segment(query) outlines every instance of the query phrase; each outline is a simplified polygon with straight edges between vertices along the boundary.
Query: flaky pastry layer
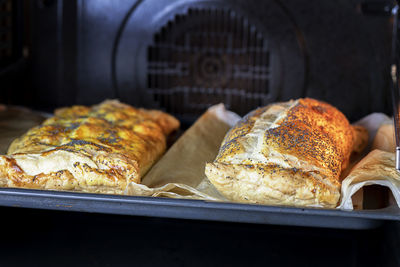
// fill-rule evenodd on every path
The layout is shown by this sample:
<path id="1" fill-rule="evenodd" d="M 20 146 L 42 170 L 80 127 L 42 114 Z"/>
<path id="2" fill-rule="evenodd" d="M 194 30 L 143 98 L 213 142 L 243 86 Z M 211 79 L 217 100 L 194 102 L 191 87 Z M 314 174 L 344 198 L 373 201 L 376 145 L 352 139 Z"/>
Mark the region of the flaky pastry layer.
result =
<path id="1" fill-rule="evenodd" d="M 354 129 L 343 114 L 331 105 L 317 100 L 307 98 L 297 100 L 273 104 L 256 110 L 247 115 L 234 127 L 226 135 L 216 159 L 213 163 L 207 163 L 205 172 L 207 176 L 217 189 L 229 199 L 236 201 L 266 204 L 276 204 L 302 206 L 311 205 L 329 207 L 336 207 L 340 197 L 340 173 L 348 164 L 353 149 L 359 149 L 362 144 L 354 142 L 356 135 L 360 132 L 367 133 L 360 128 Z"/>
<path id="2" fill-rule="evenodd" d="M 76 106 L 56 110 L 55 116 L 48 119 L 42 124 L 29 130 L 26 134 L 14 141 L 9 147 L 8 155 L 0 156 L 0 186 L 7 187 L 19 187 L 41 189 L 48 189 L 69 190 L 100 193 L 123 193 L 128 183 L 132 182 L 139 183 L 141 178 L 166 149 L 166 139 L 168 135 L 179 127 L 179 122 L 173 117 L 160 111 L 152 110 L 137 109 L 116 100 L 108 100 L 92 107 Z"/>

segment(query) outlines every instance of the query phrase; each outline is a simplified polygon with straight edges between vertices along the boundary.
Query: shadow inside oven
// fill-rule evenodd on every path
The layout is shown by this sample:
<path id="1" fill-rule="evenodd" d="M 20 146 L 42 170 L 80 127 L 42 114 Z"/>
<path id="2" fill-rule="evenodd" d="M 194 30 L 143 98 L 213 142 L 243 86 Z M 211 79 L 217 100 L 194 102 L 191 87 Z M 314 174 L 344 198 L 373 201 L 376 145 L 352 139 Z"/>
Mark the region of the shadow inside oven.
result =
<path id="1" fill-rule="evenodd" d="M 400 257 L 398 253 L 400 230 L 400 224 L 396 222 L 389 222 L 376 229 L 370 230 L 341 230 L 333 229 L 261 225 L 152 218 L 112 215 L 8 208 L 1 208 L 2 218 L 1 226 L 3 230 L 0 245 L 1 256 L 0 266 L 24 266 L 170 266 L 342 266 L 400 266 Z"/>

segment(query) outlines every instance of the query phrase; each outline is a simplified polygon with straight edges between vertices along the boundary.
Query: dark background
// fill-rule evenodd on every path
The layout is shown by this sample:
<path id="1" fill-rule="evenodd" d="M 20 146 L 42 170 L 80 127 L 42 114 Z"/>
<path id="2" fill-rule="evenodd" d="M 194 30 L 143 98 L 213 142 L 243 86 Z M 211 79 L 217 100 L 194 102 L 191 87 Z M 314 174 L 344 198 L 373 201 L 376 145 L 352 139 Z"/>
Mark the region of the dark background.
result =
<path id="1" fill-rule="evenodd" d="M 2 218 L 2 232 L 0 246 L 1 255 L 0 266 L 213 266 L 400 266 L 399 247 L 400 243 L 398 238 L 400 229 L 398 224 L 388 222 L 378 229 L 358 231 L 243 224 L 166 219 L 95 214 L 8 208 L 1 208 Z"/>
<path id="2" fill-rule="evenodd" d="M 23 8 L 13 26 L 23 44 L 25 57 L 22 56 L 20 42 L 15 41 L 14 61 L 22 64 L 14 64 L 14 69 L 0 76 L 2 87 L 1 102 L 27 105 L 38 109 L 52 111 L 55 107 L 76 104 L 95 104 L 107 98 L 119 97 L 122 101 L 137 105 L 172 110 L 172 106 L 183 106 L 186 102 L 178 99 L 173 103 L 165 103 L 152 97 L 147 86 L 148 48 L 155 44 L 157 35 L 166 24 L 174 22 L 176 14 L 187 14 L 187 8 L 228 10 L 247 20 L 267 42 L 271 59 L 269 95 L 251 105 L 242 100 L 243 109 L 235 108 L 242 114 L 253 109 L 258 105 L 293 98 L 308 96 L 327 101 L 342 110 L 352 121 L 372 112 L 390 112 L 389 83 L 390 44 L 392 23 L 389 15 L 368 15 L 360 11 L 363 0 L 322 0 L 207 1 L 173 1 L 155 0 L 135 1 L 131 0 L 109 1 L 82 0 L 72 1 L 53 0 L 25 1 L 16 1 Z M 165 31 L 166 37 L 184 32 L 182 25 L 174 24 Z M 210 105 L 217 101 L 213 95 L 206 95 L 205 105 Z M 206 108 L 193 111 L 192 121 Z M 189 109 L 174 114 L 180 116 L 190 114 Z M 203 21 L 189 21 L 189 25 L 202 25 Z M 200 85 L 189 81 L 185 86 L 191 88 Z M 391 3 L 380 0 L 373 3 Z"/>

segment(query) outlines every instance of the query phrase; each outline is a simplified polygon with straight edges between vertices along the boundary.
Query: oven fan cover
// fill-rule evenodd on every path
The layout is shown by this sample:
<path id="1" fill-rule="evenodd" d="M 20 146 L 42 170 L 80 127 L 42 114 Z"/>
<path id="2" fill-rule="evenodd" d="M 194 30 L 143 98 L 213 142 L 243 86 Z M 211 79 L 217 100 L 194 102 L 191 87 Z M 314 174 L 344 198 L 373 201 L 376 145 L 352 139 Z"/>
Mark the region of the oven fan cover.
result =
<path id="1" fill-rule="evenodd" d="M 269 90 L 271 72 L 268 42 L 257 29 L 244 18 L 229 10 L 215 9 L 189 9 L 187 14 L 177 15 L 163 27 L 154 37 L 154 43 L 148 47 L 147 82 L 147 92 L 152 94 L 154 100 L 169 112 L 176 114 L 200 114 L 212 104 L 225 103 L 227 108 L 243 114 L 252 108 L 263 105 L 272 95 Z"/>
<path id="2" fill-rule="evenodd" d="M 121 35 L 117 39 L 115 47 L 114 77 L 118 96 L 133 105 L 144 105 L 165 110 L 181 119 L 190 123 L 212 105 L 222 103 L 229 109 L 243 115 L 256 108 L 277 100 L 293 97 L 300 97 L 303 93 L 305 70 L 305 57 L 299 42 L 295 27 L 282 8 L 273 1 L 264 3 L 263 12 L 258 14 L 235 1 L 150 1 L 143 2 L 129 12 L 125 23 L 120 28 Z"/>

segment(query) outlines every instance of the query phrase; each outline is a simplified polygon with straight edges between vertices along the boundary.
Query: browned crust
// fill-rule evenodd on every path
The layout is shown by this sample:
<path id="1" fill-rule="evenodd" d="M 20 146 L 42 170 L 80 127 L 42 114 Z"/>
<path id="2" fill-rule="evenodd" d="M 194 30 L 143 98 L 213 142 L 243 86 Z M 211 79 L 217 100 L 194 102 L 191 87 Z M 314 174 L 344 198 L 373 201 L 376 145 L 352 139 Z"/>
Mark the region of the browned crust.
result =
<path id="1" fill-rule="evenodd" d="M 300 164 L 301 168 L 293 166 L 293 169 L 303 171 L 303 178 L 314 182 L 307 184 L 312 188 L 319 188 L 326 191 L 337 191 L 333 194 L 329 193 L 331 200 L 325 199 L 315 202 L 327 206 L 335 206 L 339 198 L 340 183 L 339 179 L 341 171 L 348 165 L 350 156 L 353 149 L 362 145 L 354 145 L 355 131 L 343 114 L 334 107 L 324 102 L 308 98 L 292 101 L 274 104 L 257 110 L 251 113 L 238 123 L 226 136 L 214 164 L 241 164 L 233 160 L 237 154 L 247 153 L 247 147 L 255 147 L 254 141 L 246 137 L 252 130 L 257 120 L 266 120 L 275 121 L 276 126 L 265 129 L 261 152 L 267 159 L 271 152 L 282 155 L 281 159 L 289 157 L 294 158 L 296 164 Z M 284 112 L 278 114 L 285 114 L 280 119 L 271 111 L 271 118 L 265 117 L 265 112 L 276 107 L 283 108 Z M 301 169 L 306 164 L 308 169 L 315 169 L 319 171 L 313 174 L 313 179 Z M 246 159 L 240 163 L 246 166 L 259 164 L 258 160 Z M 291 174 L 285 166 L 284 177 L 291 179 Z M 260 173 L 260 177 L 271 176 L 266 173 Z M 209 177 L 212 182 L 218 177 Z M 209 165 L 210 170 L 217 167 Z M 224 175 L 222 171 L 219 175 Z M 288 160 L 287 164 L 291 164 Z"/>
<path id="2" fill-rule="evenodd" d="M 279 127 L 267 130 L 264 139 L 267 146 L 272 146 L 282 154 L 288 154 L 293 155 L 306 161 L 310 164 L 323 168 L 331 172 L 332 176 L 328 177 L 334 180 L 338 180 L 342 169 L 348 165 L 349 159 L 353 145 L 353 130 L 347 119 L 342 113 L 332 106 L 326 103 L 312 99 L 308 98 L 304 99 L 300 99 L 298 104 L 289 110 L 285 119 L 281 122 Z"/>
<path id="3" fill-rule="evenodd" d="M 76 106 L 56 110 L 54 117 L 48 119 L 41 125 L 31 129 L 24 135 L 13 142 L 9 148 L 7 156 L 0 156 L 4 164 L 0 164 L 0 178 L 7 182 L 5 186 L 52 189 L 61 189 L 94 192 L 98 191 L 97 187 L 85 183 L 83 176 L 91 176 L 94 172 L 105 181 L 98 181 L 98 187 L 101 192 L 112 192 L 121 193 L 129 181 L 140 183 L 140 179 L 166 149 L 166 136 L 179 127 L 179 121 L 167 114 L 159 111 L 138 109 L 114 100 L 108 100 L 92 107 Z M 70 160 L 75 160 L 74 155 L 86 157 L 98 167 L 89 166 L 78 162 L 72 162 L 74 168 L 81 177 L 76 177 L 67 170 L 61 170 L 56 173 L 42 173 L 33 176 L 25 173 L 15 160 L 26 155 L 32 154 L 39 155 L 43 159 L 49 158 L 58 151 L 63 151 L 71 154 Z M 58 184 L 57 188 L 52 186 Z"/>
<path id="4" fill-rule="evenodd" d="M 367 129 L 361 126 L 357 125 L 356 125 L 354 126 L 353 127 L 353 141 L 354 139 L 353 148 L 353 153 L 362 153 L 368 143 L 368 139 L 369 137 Z"/>

